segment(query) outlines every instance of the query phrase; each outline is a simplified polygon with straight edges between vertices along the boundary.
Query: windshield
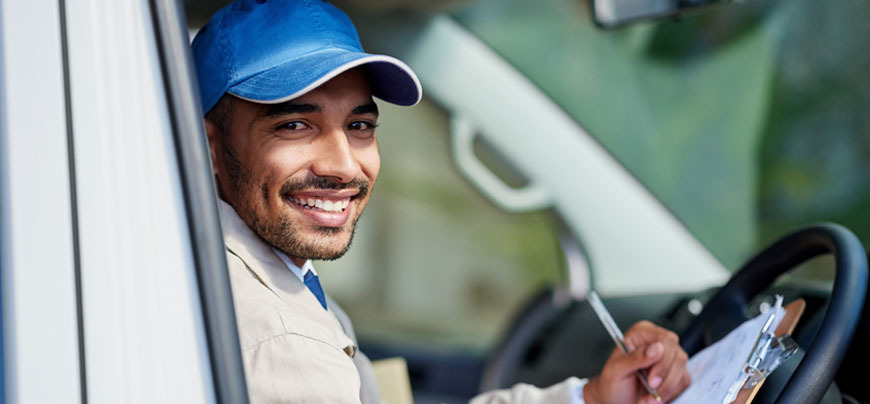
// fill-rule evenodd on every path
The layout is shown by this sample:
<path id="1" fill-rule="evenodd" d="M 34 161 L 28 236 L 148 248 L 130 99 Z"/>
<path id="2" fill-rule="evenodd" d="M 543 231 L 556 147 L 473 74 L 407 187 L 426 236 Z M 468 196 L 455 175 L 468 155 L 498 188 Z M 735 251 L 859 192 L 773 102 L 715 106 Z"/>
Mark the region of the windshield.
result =
<path id="1" fill-rule="evenodd" d="M 866 39 L 870 37 L 870 2 L 752 1 L 695 12 L 678 21 L 647 22 L 612 31 L 598 29 L 592 23 L 587 2 L 572 0 L 532 2 L 520 0 L 485 0 L 472 3 L 454 12 L 454 17 L 524 74 L 588 131 L 664 203 L 725 266 L 733 270 L 759 249 L 794 228 L 821 220 L 843 223 L 866 241 L 870 238 L 870 119 L 863 112 L 870 110 L 870 52 L 866 52 Z"/>

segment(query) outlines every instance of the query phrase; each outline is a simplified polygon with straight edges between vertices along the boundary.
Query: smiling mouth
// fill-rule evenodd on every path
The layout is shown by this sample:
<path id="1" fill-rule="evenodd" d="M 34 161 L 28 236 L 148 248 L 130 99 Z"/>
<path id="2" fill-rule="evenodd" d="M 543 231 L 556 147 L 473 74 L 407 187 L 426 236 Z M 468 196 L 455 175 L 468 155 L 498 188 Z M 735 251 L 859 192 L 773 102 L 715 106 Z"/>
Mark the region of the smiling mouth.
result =
<path id="1" fill-rule="evenodd" d="M 293 197 L 291 196 L 287 198 L 293 203 L 303 208 L 318 211 L 337 213 L 340 212 L 344 212 L 349 205 L 351 198 L 349 197 L 338 199 L 331 199 L 311 197 Z"/>

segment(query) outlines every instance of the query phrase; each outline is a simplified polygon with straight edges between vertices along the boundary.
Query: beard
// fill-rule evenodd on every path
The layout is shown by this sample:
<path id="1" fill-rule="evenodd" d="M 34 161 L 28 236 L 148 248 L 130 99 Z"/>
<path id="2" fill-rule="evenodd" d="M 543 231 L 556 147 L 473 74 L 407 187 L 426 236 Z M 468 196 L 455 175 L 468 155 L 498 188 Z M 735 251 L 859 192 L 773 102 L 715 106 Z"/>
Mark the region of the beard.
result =
<path id="1" fill-rule="evenodd" d="M 302 234 L 300 223 L 295 223 L 287 210 L 281 210 L 277 218 L 273 219 L 261 214 L 257 207 L 267 205 L 269 196 L 268 187 L 264 180 L 258 188 L 258 181 L 247 167 L 242 164 L 234 150 L 224 143 L 222 157 L 235 199 L 233 206 L 239 215 L 257 235 L 269 244 L 292 257 L 320 260 L 335 260 L 343 256 L 351 246 L 357 222 L 365 205 L 360 203 L 358 215 L 342 227 L 332 227 L 316 226 L 313 236 Z M 288 180 L 281 186 L 280 195 L 283 203 L 290 204 L 288 197 L 294 192 L 305 190 L 325 190 L 358 189 L 359 193 L 354 200 L 365 201 L 370 187 L 369 181 L 358 178 L 346 183 L 340 183 L 321 176 L 300 180 Z"/>

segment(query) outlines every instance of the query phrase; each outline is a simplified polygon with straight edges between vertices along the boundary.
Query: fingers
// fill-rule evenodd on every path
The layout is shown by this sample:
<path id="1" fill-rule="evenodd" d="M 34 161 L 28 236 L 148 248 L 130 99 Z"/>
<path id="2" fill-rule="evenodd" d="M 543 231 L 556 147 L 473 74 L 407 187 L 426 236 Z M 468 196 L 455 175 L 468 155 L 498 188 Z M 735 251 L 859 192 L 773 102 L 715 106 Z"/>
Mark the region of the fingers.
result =
<path id="1" fill-rule="evenodd" d="M 655 363 L 649 373 L 649 382 L 652 387 L 658 388 L 669 375 L 669 373 L 679 363 L 675 363 L 680 355 L 686 356 L 684 352 L 679 345 L 679 341 L 678 337 L 674 332 L 666 331 L 660 334 L 661 342 L 664 346 L 664 353 L 661 359 Z M 680 368 L 685 368 L 685 362 L 683 362 Z"/>
<path id="2" fill-rule="evenodd" d="M 641 349 L 636 349 L 628 354 L 622 354 L 612 358 L 609 369 L 611 376 L 615 379 L 621 379 L 629 377 L 634 377 L 633 373 L 638 370 L 647 368 L 651 366 L 661 359 L 664 353 L 664 345 L 659 342 L 655 342 Z"/>
<path id="3" fill-rule="evenodd" d="M 691 377 L 686 368 L 686 365 L 688 357 L 683 350 L 678 351 L 667 374 L 657 389 L 659 393 L 665 401 L 669 401 L 680 395 L 689 385 L 691 381 Z"/>
<path id="4" fill-rule="evenodd" d="M 678 336 L 672 332 L 648 322 L 640 322 L 630 329 L 626 336 L 626 341 L 631 337 L 632 345 L 642 347 L 647 343 L 649 348 L 654 344 L 661 344 L 661 353 L 659 359 L 650 363 L 651 367 L 648 374 L 648 381 L 651 387 L 655 388 L 665 401 L 669 401 L 677 397 L 687 388 L 691 381 L 687 368 L 688 356 L 680 346 Z M 641 398 L 640 403 L 652 403 L 656 401 L 650 396 Z"/>
<path id="5" fill-rule="evenodd" d="M 663 398 L 662 397 L 662 401 L 658 401 L 651 395 L 647 395 L 642 397 L 641 397 L 638 402 L 640 404 L 659 404 L 669 401 Z"/>
<path id="6" fill-rule="evenodd" d="M 637 380 L 635 372 L 642 369 L 647 370 L 649 384 L 658 391 L 664 402 L 671 401 L 682 393 L 688 386 L 691 380 L 686 367 L 688 358 L 686 354 L 679 345 L 679 339 L 676 334 L 647 321 L 642 321 L 631 327 L 625 335 L 625 341 L 630 353 L 624 354 L 617 349 L 612 354 L 599 377 L 595 379 L 601 397 L 606 398 L 605 402 L 619 402 L 656 403 L 655 399 L 643 390 Z"/>
<path id="7" fill-rule="evenodd" d="M 678 344 L 679 340 L 678 336 L 673 332 L 658 326 L 648 321 L 640 321 L 632 326 L 625 334 L 625 341 L 631 351 L 635 347 L 641 347 L 656 342 L 669 343 Z"/>

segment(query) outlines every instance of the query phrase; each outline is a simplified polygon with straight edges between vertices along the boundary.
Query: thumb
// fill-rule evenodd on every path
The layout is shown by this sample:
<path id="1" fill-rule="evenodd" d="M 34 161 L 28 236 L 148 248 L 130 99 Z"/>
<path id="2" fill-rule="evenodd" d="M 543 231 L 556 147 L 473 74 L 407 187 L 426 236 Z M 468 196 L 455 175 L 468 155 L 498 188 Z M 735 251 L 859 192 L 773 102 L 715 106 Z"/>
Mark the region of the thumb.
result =
<path id="1" fill-rule="evenodd" d="M 650 367 L 663 357 L 664 347 L 661 342 L 656 342 L 647 346 L 643 349 L 636 349 L 630 353 L 614 359 L 610 369 L 616 378 L 623 378 L 630 375 L 634 372 L 640 369 L 644 369 Z"/>

